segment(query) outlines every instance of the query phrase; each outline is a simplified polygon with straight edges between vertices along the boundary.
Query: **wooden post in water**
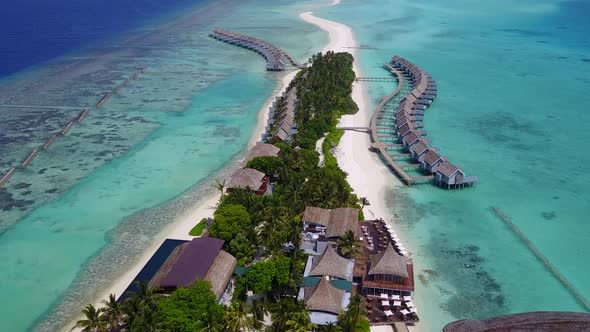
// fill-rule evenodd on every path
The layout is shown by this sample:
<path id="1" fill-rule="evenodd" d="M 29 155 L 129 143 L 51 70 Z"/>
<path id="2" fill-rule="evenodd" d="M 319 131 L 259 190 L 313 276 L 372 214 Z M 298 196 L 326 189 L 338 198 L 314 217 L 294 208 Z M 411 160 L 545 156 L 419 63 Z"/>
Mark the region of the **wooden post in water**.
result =
<path id="1" fill-rule="evenodd" d="M 547 269 L 553 274 L 574 297 L 576 300 L 586 311 L 590 312 L 590 305 L 584 297 L 577 290 L 558 270 L 538 249 L 520 230 L 498 207 L 492 207 L 493 210 L 499 218 L 503 220 L 509 227 L 519 238 L 531 251 L 541 263 L 543 263 Z"/>
<path id="2" fill-rule="evenodd" d="M 16 169 L 15 167 L 11 167 L 8 172 L 0 179 L 0 187 L 2 187 L 13 175 L 16 171 Z"/>
<path id="3" fill-rule="evenodd" d="M 56 134 L 49 138 L 43 146 L 43 150 L 48 150 L 48 149 L 54 142 L 58 137 L 58 135 Z"/>
<path id="4" fill-rule="evenodd" d="M 88 109 L 84 109 L 84 110 L 80 112 L 78 117 L 77 120 L 78 123 L 81 123 L 88 114 L 90 110 Z"/>
<path id="5" fill-rule="evenodd" d="M 96 107 L 98 109 L 110 98 L 111 94 L 111 92 L 110 92 L 106 94 L 105 94 L 97 104 Z"/>
<path id="6" fill-rule="evenodd" d="M 34 149 L 29 155 L 22 163 L 19 167 L 21 169 L 23 169 L 27 167 L 37 155 L 38 152 L 37 149 Z"/>
<path id="7" fill-rule="evenodd" d="M 75 123 L 72 121 L 70 121 L 63 129 L 60 133 L 62 136 L 65 136 L 69 131 L 73 125 Z"/>

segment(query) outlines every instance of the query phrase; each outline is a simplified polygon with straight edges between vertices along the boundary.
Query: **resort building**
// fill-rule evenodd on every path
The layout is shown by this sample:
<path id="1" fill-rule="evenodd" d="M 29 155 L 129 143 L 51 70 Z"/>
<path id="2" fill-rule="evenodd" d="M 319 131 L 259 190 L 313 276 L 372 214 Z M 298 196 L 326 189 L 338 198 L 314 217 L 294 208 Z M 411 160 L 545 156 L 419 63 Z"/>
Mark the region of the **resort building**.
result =
<path id="1" fill-rule="evenodd" d="M 299 299 L 303 299 L 306 305 L 312 323 L 319 325 L 324 325 L 328 323 L 336 323 L 340 312 L 345 310 L 350 300 L 350 293 L 335 287 L 330 281 L 328 276 L 320 277 L 316 285 L 301 288 L 299 295 Z"/>
<path id="2" fill-rule="evenodd" d="M 441 156 L 437 153 L 435 149 L 427 149 L 429 150 L 425 153 L 423 158 L 421 162 L 421 167 L 427 172 L 432 174 L 437 172 L 439 167 L 442 163 L 446 161 L 446 158 Z"/>
<path id="3" fill-rule="evenodd" d="M 273 126 L 272 135 L 275 139 L 285 142 L 290 140 L 295 133 L 297 133 L 297 127 L 295 121 L 295 112 L 297 105 L 297 89 L 293 87 L 284 92 L 281 98 L 278 98 L 276 103 L 275 110 L 270 112 L 272 117 L 269 123 Z"/>
<path id="4" fill-rule="evenodd" d="M 358 222 L 359 210 L 354 208 L 338 208 L 330 210 L 314 207 L 306 207 L 302 219 L 304 231 L 305 233 L 309 233 L 317 239 L 324 239 L 333 240 L 345 234 L 345 232 L 349 230 L 356 231 Z"/>
<path id="5" fill-rule="evenodd" d="M 274 145 L 265 143 L 258 143 L 249 150 L 242 164 L 244 166 L 250 161 L 258 157 L 277 157 L 281 149 Z"/>
<path id="6" fill-rule="evenodd" d="M 221 300 L 228 286 L 237 265 L 237 259 L 222 249 L 225 240 L 207 237 L 201 237 L 185 243 L 178 245 L 167 258 L 149 282 L 149 286 L 157 291 L 165 294 L 169 294 L 179 287 L 189 287 L 196 280 L 205 280 L 209 282 L 218 300 Z"/>
<path id="7" fill-rule="evenodd" d="M 413 144 L 417 143 L 420 138 L 420 136 L 415 132 L 410 132 L 409 134 L 405 136 L 401 139 L 403 146 L 406 150 L 410 150 L 409 149 Z"/>
<path id="8" fill-rule="evenodd" d="M 447 161 L 440 164 L 436 172 L 435 177 L 435 182 L 443 186 L 450 186 L 459 184 L 463 183 L 464 178 L 466 174 L 460 169 Z"/>
<path id="9" fill-rule="evenodd" d="M 425 139 L 420 139 L 417 143 L 411 146 L 409 151 L 411 155 L 412 159 L 413 159 L 419 162 L 423 159 L 423 155 L 430 149 L 426 143 Z"/>
<path id="10" fill-rule="evenodd" d="M 258 195 L 263 195 L 267 192 L 269 181 L 269 177 L 264 174 L 264 173 L 254 169 L 248 168 L 243 168 L 235 171 L 226 186 L 227 187 L 226 192 L 230 193 L 233 190 L 238 188 L 243 189 L 248 189 L 254 191 Z"/>

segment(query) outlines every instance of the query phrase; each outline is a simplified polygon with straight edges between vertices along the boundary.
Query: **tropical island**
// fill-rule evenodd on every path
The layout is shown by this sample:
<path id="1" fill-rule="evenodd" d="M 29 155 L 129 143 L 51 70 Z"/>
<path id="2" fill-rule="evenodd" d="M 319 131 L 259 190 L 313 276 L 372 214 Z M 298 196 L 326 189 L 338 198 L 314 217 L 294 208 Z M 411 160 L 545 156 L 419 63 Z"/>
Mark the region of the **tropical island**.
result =
<path id="1" fill-rule="evenodd" d="M 235 176 L 227 183 L 220 183 L 222 195 L 212 222 L 206 232 L 208 237 L 220 240 L 223 252 L 234 257 L 237 268 L 231 283 L 231 300 L 216 293 L 210 281 L 194 279 L 188 287 L 154 288 L 145 280 L 138 284 L 136 289 L 118 302 L 112 294 L 100 309 L 89 304 L 82 312 L 85 317 L 76 325 L 86 331 L 116 331 L 124 329 L 128 331 L 252 331 L 256 330 L 275 331 L 369 331 L 369 324 L 366 299 L 361 294 L 351 295 L 352 282 L 348 282 L 347 305 L 328 315 L 337 319 L 310 315 L 310 306 L 330 306 L 330 296 L 343 301 L 344 291 L 333 286 L 335 280 L 346 281 L 346 278 L 331 277 L 329 268 L 314 279 L 305 281 L 316 285 L 305 285 L 304 277 L 312 240 L 325 239 L 324 251 L 312 259 L 314 268 L 322 268 L 325 258 L 347 262 L 360 254 L 363 245 L 355 231 L 360 228 L 358 221 L 364 219 L 361 208 L 369 204 L 366 198 L 356 197 L 346 179 L 346 175 L 339 167 L 331 151 L 343 133 L 335 127 L 341 114 L 354 114 L 358 109 L 351 96 L 355 74 L 352 67 L 353 57 L 347 53 L 329 52 L 315 55 L 309 60 L 310 66 L 300 71 L 288 88 L 297 90 L 294 117 L 296 131 L 291 138 L 284 140 L 271 134 L 266 144 L 271 144 L 281 151 L 277 155 L 257 156 L 248 161 L 243 169 L 261 173 L 271 190 L 262 195 L 254 185 L 243 186 Z M 346 210 L 354 224 L 337 217 L 331 222 L 343 224 L 329 227 L 334 233 L 326 232 L 326 227 L 301 221 L 313 211 Z M 270 133 L 277 133 L 282 112 L 275 112 L 275 126 L 270 125 Z M 316 142 L 328 132 L 322 146 L 323 164 L 316 149 Z M 163 278 L 163 282 L 171 278 L 171 272 Z M 287 103 L 282 97 L 279 104 Z M 228 306 L 218 303 L 225 300 Z M 320 307 L 318 312 L 328 312 Z M 326 323 L 320 325 L 312 321 Z"/>

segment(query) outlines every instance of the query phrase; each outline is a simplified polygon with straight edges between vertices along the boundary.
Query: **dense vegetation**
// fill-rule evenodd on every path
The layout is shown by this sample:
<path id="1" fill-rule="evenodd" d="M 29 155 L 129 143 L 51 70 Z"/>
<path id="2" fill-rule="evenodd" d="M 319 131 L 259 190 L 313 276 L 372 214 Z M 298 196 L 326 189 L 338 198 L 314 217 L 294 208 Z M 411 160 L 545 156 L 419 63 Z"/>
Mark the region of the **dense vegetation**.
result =
<path id="1" fill-rule="evenodd" d="M 123 308 L 133 307 L 133 310 L 116 315 L 128 331 L 292 331 L 369 331 L 363 300 L 360 296 L 353 296 L 347 310 L 340 314 L 337 325 L 316 327 L 311 322 L 304 303 L 296 298 L 301 283 L 307 255 L 300 249 L 301 217 L 306 206 L 315 206 L 330 209 L 340 207 L 360 207 L 369 203 L 354 196 L 345 175 L 330 152 L 343 134 L 335 128 L 340 115 L 355 113 L 358 108 L 350 96 L 355 75 L 352 69 L 353 58 L 349 53 L 328 53 L 315 55 L 310 59 L 311 66 L 300 71 L 292 83 L 297 87 L 298 106 L 296 116 L 299 131 L 291 142 L 270 142 L 281 148 L 280 157 L 262 157 L 253 159 L 246 165 L 276 178 L 272 195 L 258 196 L 247 190 L 234 190 L 221 198 L 208 234 L 225 240 L 225 250 L 237 257 L 239 265 L 248 267 L 247 273 L 238 277 L 231 306 L 227 309 L 215 303 L 215 299 L 206 282 L 196 282 L 193 287 L 179 289 L 166 298 L 155 295 L 149 300 L 138 300 L 137 296 L 125 301 Z M 358 249 L 357 239 L 348 235 L 339 242 L 341 254 L 353 256 Z M 322 148 L 326 159 L 324 166 L 318 165 L 319 157 L 314 145 L 325 133 L 329 133 Z M 80 325 L 96 327 L 87 331 L 104 331 L 107 325 L 91 325 L 86 318 Z M 272 324 L 265 327 L 262 323 L 266 314 L 271 316 Z M 218 186 L 222 194 L 224 184 L 219 182 Z M 109 326 L 117 326 L 111 318 Z"/>

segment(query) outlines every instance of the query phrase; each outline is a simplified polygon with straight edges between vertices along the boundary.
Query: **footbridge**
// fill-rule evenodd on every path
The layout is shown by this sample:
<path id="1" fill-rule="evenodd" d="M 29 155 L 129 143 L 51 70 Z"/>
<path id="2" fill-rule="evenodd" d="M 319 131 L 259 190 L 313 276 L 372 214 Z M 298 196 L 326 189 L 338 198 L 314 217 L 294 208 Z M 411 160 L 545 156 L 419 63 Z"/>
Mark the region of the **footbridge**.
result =
<path id="1" fill-rule="evenodd" d="M 260 39 L 254 37 L 241 34 L 220 28 L 216 28 L 209 36 L 223 42 L 248 49 L 260 54 L 266 59 L 267 63 L 266 69 L 269 71 L 281 71 L 292 68 L 303 69 L 305 66 L 297 62 L 290 55 L 280 48 Z"/>

